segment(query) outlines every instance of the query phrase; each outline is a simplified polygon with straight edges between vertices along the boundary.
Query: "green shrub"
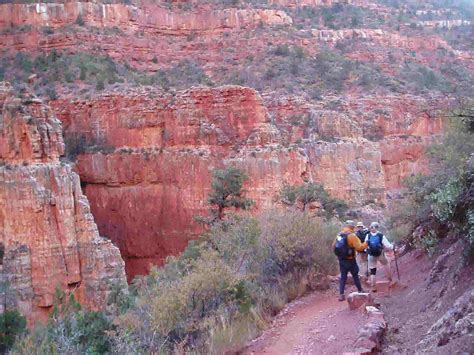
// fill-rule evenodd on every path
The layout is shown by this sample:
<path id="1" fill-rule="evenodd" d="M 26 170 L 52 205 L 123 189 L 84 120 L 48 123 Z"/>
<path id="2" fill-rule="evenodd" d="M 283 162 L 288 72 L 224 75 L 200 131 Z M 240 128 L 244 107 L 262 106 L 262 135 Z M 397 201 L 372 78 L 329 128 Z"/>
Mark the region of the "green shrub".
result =
<path id="1" fill-rule="evenodd" d="M 288 45 L 286 44 L 281 44 L 283 45 L 279 45 L 271 52 L 275 55 L 280 56 L 288 56 L 290 53 L 290 49 Z"/>
<path id="2" fill-rule="evenodd" d="M 279 193 L 279 199 L 282 203 L 286 205 L 293 206 L 296 202 L 298 198 L 299 191 L 298 186 L 294 185 L 290 185 L 286 182 L 281 189 Z"/>
<path id="3" fill-rule="evenodd" d="M 84 20 L 80 14 L 79 14 L 76 19 L 75 24 L 76 22 L 76 25 L 80 26 L 84 26 L 85 24 Z"/>
<path id="4" fill-rule="evenodd" d="M 26 331 L 26 318 L 21 315 L 17 310 L 6 310 L 4 313 L 0 314 L 0 352 L 4 353 L 10 349 L 13 345 L 17 337 L 23 335 Z"/>
<path id="5" fill-rule="evenodd" d="M 467 257 L 472 261 L 472 218 L 471 214 L 472 204 L 469 193 L 474 176 L 472 165 L 467 162 L 474 153 L 473 129 L 469 114 L 471 106 L 467 105 L 467 109 L 463 109 L 445 122 L 446 131 L 441 141 L 432 145 L 428 150 L 430 158 L 431 174 L 415 176 L 405 181 L 406 190 L 404 199 L 399 200 L 391 204 L 389 220 L 389 226 L 398 237 L 403 237 L 414 245 L 423 248 L 431 255 L 435 252 L 440 240 L 448 234 L 457 234 L 463 236 L 467 246 Z M 423 226 L 421 230 L 414 234 L 412 232 L 419 226 Z"/>
<path id="6" fill-rule="evenodd" d="M 332 272 L 335 266 L 335 259 L 332 254 L 331 244 L 338 228 L 334 223 L 310 216 L 300 211 L 270 211 L 257 218 L 240 215 L 233 215 L 212 225 L 200 239 L 190 244 L 179 257 L 169 257 L 166 264 L 161 269 L 153 268 L 148 277 L 137 278 L 133 285 L 137 296 L 134 305 L 116 319 L 117 326 L 110 340 L 115 352 L 143 351 L 154 352 L 170 352 L 175 351 L 204 353 L 237 350 L 264 327 L 268 316 L 280 310 L 287 301 L 299 296 L 315 284 L 316 277 Z"/>
<path id="7" fill-rule="evenodd" d="M 295 205 L 297 202 L 303 211 L 305 211 L 308 205 L 315 202 L 319 202 L 322 208 L 319 214 L 327 218 L 331 218 L 337 214 L 339 217 L 343 217 L 348 208 L 347 204 L 342 200 L 331 197 L 322 184 L 310 182 L 299 185 L 293 185 L 284 184 L 279 194 L 279 198 L 282 203 L 289 206 Z"/>
<path id="8" fill-rule="evenodd" d="M 100 312 L 82 310 L 72 294 L 68 297 L 60 290 L 56 288 L 54 309 L 51 315 L 49 322 L 45 325 L 37 324 L 30 334 L 18 340 L 14 347 L 14 353 L 23 354 L 47 354 L 70 353 L 102 354 L 110 351 L 110 342 L 108 333 L 112 331 L 113 327 L 108 317 L 104 313 Z"/>
<path id="9" fill-rule="evenodd" d="M 442 92 L 451 92 L 453 88 L 450 82 L 443 76 L 426 66 L 413 62 L 405 62 L 405 66 L 400 70 L 399 76 L 405 83 L 410 88 L 416 92 L 422 92 L 426 90 L 434 91 L 434 90 Z"/>
<path id="10" fill-rule="evenodd" d="M 211 206 L 216 206 L 217 210 L 216 213 L 218 219 L 223 219 L 225 209 L 231 207 L 244 210 L 248 209 L 253 205 L 253 201 L 244 197 L 245 191 L 243 188 L 244 181 L 248 180 L 248 176 L 240 169 L 232 167 L 229 167 L 225 169 L 217 169 L 213 171 L 213 179 L 211 185 L 212 190 L 209 195 L 208 201 Z"/>
<path id="11" fill-rule="evenodd" d="M 117 62 L 107 55 L 95 55 L 84 53 L 70 54 L 65 52 L 53 50 L 48 54 L 31 55 L 20 52 L 14 55 L 7 53 L 0 58 L 0 77 L 11 82 L 15 90 L 19 91 L 28 80 L 29 74 L 34 73 L 39 77 L 36 81 L 37 95 L 46 96 L 52 99 L 58 98 L 54 88 L 56 84 L 71 83 L 77 78 L 85 84 L 95 88 L 100 91 L 105 89 L 106 84 L 113 84 L 117 82 L 128 82 L 143 85 L 151 85 L 160 86 L 167 91 L 171 87 L 181 89 L 188 88 L 193 85 L 213 85 L 212 81 L 205 73 L 201 66 L 196 62 L 189 60 L 182 61 L 170 68 L 160 70 L 152 75 L 134 69 L 125 63 Z"/>
<path id="12" fill-rule="evenodd" d="M 96 84 L 96 90 L 101 91 L 105 89 L 105 88 L 104 80 L 103 79 L 99 79 Z"/>
<path id="13" fill-rule="evenodd" d="M 460 179 L 453 179 L 443 186 L 437 191 L 430 194 L 429 198 L 431 202 L 431 208 L 433 212 L 435 217 L 441 222 L 448 222 L 453 218 L 458 198 L 462 190 L 462 185 Z"/>
<path id="14" fill-rule="evenodd" d="M 48 86 L 46 89 L 46 93 L 49 99 L 51 100 L 55 100 L 59 97 L 58 96 L 57 92 L 54 86 Z"/>

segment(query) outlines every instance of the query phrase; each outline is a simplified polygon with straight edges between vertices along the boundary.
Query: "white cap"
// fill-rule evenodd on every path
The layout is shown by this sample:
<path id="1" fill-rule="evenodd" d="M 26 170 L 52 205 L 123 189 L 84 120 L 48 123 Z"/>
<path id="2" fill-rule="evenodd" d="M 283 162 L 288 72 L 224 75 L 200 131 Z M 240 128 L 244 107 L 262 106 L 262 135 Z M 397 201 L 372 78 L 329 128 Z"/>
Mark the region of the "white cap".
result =
<path id="1" fill-rule="evenodd" d="M 378 229 L 379 227 L 379 223 L 377 222 L 372 222 L 370 225 L 371 229 L 372 228 Z"/>
<path id="2" fill-rule="evenodd" d="M 356 223 L 352 220 L 346 220 L 345 223 L 345 225 L 352 227 L 355 227 Z"/>

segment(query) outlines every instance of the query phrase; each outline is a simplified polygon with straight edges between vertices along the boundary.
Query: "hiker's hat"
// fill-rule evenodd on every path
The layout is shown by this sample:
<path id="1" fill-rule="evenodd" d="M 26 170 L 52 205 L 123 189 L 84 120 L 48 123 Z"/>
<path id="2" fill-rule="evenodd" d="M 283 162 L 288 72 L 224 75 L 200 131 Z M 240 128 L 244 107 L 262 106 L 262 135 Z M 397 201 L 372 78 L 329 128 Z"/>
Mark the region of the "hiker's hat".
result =
<path id="1" fill-rule="evenodd" d="M 378 229 L 379 227 L 379 223 L 377 222 L 372 222 L 370 225 L 371 229 L 372 228 Z"/>
<path id="2" fill-rule="evenodd" d="M 345 225 L 352 227 L 355 227 L 355 222 L 352 220 L 346 220 L 345 223 Z"/>
<path id="3" fill-rule="evenodd" d="M 364 226 L 363 222 L 359 222 L 361 221 L 357 222 L 356 227 L 364 227 Z"/>

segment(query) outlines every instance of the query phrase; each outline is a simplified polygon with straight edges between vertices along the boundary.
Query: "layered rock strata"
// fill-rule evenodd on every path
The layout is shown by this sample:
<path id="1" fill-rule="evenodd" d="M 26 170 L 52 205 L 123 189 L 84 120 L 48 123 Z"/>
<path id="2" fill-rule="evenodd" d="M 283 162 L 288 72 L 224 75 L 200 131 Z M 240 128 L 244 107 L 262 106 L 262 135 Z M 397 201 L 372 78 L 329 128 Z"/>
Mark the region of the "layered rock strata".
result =
<path id="1" fill-rule="evenodd" d="M 3 280 L 9 287 L 3 300 L 3 308 L 15 307 L 32 322 L 46 319 L 54 306 L 56 289 L 68 294 L 73 293 L 80 303 L 91 309 L 105 308 L 112 287 L 126 287 L 123 261 L 118 250 L 110 241 L 100 237 L 86 198 L 81 191 L 79 177 L 68 164 L 60 163 L 59 156 L 63 155 L 64 147 L 60 122 L 41 101 L 27 95 L 22 98 L 16 98 L 8 95 L 8 85 L 3 84 L 1 92 L 0 141 L 0 243 L 4 253 L 2 260 Z"/>
<path id="2" fill-rule="evenodd" d="M 155 5 L 138 7 L 133 5 L 121 4 L 103 4 L 91 2 L 67 2 L 63 3 L 8 4 L 0 4 L 0 28 L 8 28 L 16 26 L 40 26 L 59 27 L 75 23 L 79 17 L 87 25 L 99 27 L 115 27 L 135 31 L 141 31 L 146 33 L 182 35 L 195 31 L 201 32 L 250 27 L 256 27 L 261 24 L 272 25 L 287 25 L 292 23 L 292 19 L 284 11 L 259 9 L 242 9 L 232 8 L 220 10 L 202 9 L 197 12 L 174 11 Z"/>
<path id="3" fill-rule="evenodd" d="M 427 126 L 426 136 L 435 133 L 441 128 L 439 122 L 421 123 L 428 119 L 424 115 L 412 116 L 401 108 L 398 100 L 365 98 L 350 100 L 335 111 L 291 98 L 265 102 L 255 90 L 238 86 L 225 86 L 216 88 L 197 88 L 171 93 L 149 88 L 105 93 L 91 100 L 59 100 L 51 104 L 63 124 L 69 141 L 89 147 L 78 156 L 76 165 L 100 231 L 121 248 L 129 278 L 148 271 L 150 264 L 162 264 L 167 256 L 182 251 L 189 240 L 196 237 L 202 230 L 192 217 L 208 213 L 207 196 L 210 190 L 213 169 L 231 165 L 242 168 L 250 178 L 246 186 L 248 196 L 256 201 L 256 209 L 266 209 L 279 205 L 275 198 L 284 183 L 299 184 L 308 181 L 322 182 L 333 196 L 361 205 L 371 202 L 384 203 L 386 190 L 399 187 L 400 181 L 386 173 L 397 172 L 399 179 L 419 171 L 424 167 L 417 165 L 424 150 L 418 147 L 420 138 L 401 139 L 399 134 L 422 134 Z M 360 116 L 359 109 L 371 112 L 389 101 L 384 113 Z M 399 146 L 389 144 L 390 140 L 406 144 L 405 153 L 398 156 Z M 367 140 L 375 132 L 379 132 L 381 141 Z M 411 107 L 409 98 L 404 98 L 407 110 Z M 384 134 L 391 137 L 385 143 Z"/>

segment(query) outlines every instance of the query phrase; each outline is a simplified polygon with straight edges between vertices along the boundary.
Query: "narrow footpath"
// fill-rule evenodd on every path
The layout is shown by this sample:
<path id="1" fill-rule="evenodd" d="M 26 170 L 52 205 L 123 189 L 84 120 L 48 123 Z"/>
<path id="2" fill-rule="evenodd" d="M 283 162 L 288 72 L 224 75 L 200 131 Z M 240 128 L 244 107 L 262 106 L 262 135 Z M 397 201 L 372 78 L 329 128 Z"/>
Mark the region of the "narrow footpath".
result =
<path id="1" fill-rule="evenodd" d="M 399 258 L 398 262 L 402 282 L 395 282 L 387 292 L 376 292 L 374 302 L 379 307 L 387 327 L 383 338 L 379 346 L 381 353 L 394 354 L 426 353 L 439 354 L 471 354 L 474 347 L 474 335 L 472 331 L 472 315 L 474 311 L 474 265 L 466 266 L 463 261 L 463 244 L 459 242 L 442 248 L 439 254 L 431 258 L 417 251 L 411 252 Z M 322 292 L 313 292 L 287 305 L 279 315 L 275 318 L 271 327 L 240 352 L 244 354 L 331 354 L 358 353 L 355 344 L 361 330 L 367 323 L 370 317 L 364 312 L 365 306 L 350 312 L 347 301 L 338 302 L 337 278 L 334 278 L 329 290 Z M 357 290 L 350 283 L 346 289 L 346 296 Z M 392 261 L 393 280 L 398 280 L 395 265 Z M 378 280 L 385 279 L 381 270 Z"/>
<path id="2" fill-rule="evenodd" d="M 347 302 L 339 302 L 337 293 L 333 290 L 336 286 L 332 286 L 330 291 L 324 293 L 314 292 L 291 303 L 275 318 L 272 327 L 251 343 L 248 348 L 244 350 L 243 354 L 334 354 L 348 352 L 353 349 L 353 344 L 357 337 L 356 329 L 364 324 L 366 317 L 361 311 L 350 311 Z M 355 291 L 355 286 L 350 286 L 350 292 Z"/>
<path id="3" fill-rule="evenodd" d="M 241 354 L 273 354 L 277 355 L 290 354 L 337 354 L 350 353 L 354 351 L 354 344 L 358 336 L 358 330 L 366 324 L 367 317 L 362 308 L 354 311 L 349 310 L 348 301 L 338 302 L 337 278 L 334 278 L 329 290 L 323 292 L 315 291 L 287 305 L 274 320 L 272 326 L 259 337 L 251 342 Z M 348 277 L 348 284 L 346 288 L 346 295 L 356 291 L 352 281 L 352 277 Z M 378 302 L 387 295 L 379 292 L 373 294 Z M 399 291 L 400 287 L 396 287 L 389 293 L 393 295 Z M 384 279 L 383 272 L 380 272 L 379 279 Z M 368 290 L 368 284 L 363 286 Z"/>

